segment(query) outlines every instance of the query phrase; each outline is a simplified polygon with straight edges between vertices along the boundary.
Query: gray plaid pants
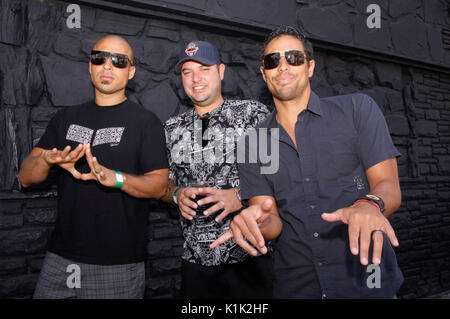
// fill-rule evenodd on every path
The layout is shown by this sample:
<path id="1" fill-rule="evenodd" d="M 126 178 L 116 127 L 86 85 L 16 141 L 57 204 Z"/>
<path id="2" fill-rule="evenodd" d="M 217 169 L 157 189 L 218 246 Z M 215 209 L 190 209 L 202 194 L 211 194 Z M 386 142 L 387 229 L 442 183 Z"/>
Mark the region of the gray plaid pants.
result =
<path id="1" fill-rule="evenodd" d="M 56 299 L 69 298 L 92 299 L 139 299 L 143 298 L 145 290 L 145 267 L 144 262 L 120 265 L 97 265 L 87 264 L 71 261 L 53 253 L 47 252 L 33 297 L 35 299 Z"/>

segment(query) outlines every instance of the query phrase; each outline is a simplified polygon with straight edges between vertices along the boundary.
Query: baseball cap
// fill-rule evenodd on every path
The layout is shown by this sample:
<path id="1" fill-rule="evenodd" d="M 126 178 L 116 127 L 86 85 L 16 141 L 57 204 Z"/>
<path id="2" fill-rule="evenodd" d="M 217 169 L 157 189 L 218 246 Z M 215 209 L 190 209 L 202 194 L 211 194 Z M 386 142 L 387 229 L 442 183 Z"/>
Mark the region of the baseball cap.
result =
<path id="1" fill-rule="evenodd" d="M 180 72 L 183 63 L 187 61 L 195 61 L 200 63 L 204 65 L 212 65 L 221 63 L 219 53 L 218 51 L 211 43 L 203 41 L 199 41 L 191 41 L 185 48 L 181 50 L 179 57 L 179 61 L 175 68 L 176 72 Z"/>

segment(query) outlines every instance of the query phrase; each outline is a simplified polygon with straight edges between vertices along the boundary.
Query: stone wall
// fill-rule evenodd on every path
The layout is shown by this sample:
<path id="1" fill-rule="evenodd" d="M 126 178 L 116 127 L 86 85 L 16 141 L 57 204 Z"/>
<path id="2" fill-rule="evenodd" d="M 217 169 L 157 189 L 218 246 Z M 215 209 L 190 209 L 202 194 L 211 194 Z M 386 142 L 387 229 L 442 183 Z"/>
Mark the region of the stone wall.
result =
<path id="1" fill-rule="evenodd" d="M 259 73 L 259 57 L 262 39 L 238 34 L 210 31 L 200 26 L 150 17 L 133 16 L 85 5 L 81 5 L 81 28 L 68 29 L 66 21 L 70 14 L 65 11 L 69 2 L 49 1 L 23 1 L 3 0 L 0 9 L 0 298 L 29 298 L 33 291 L 56 215 L 56 192 L 53 173 L 45 183 L 23 190 L 18 183 L 17 174 L 21 163 L 43 133 L 50 118 L 59 108 L 89 100 L 93 95 L 87 67 L 87 56 L 95 42 L 107 33 L 117 33 L 125 37 L 133 47 L 137 63 L 136 77 L 127 86 L 127 93 L 130 98 L 156 113 L 162 121 L 189 108 L 179 77 L 173 71 L 179 50 L 191 39 L 208 40 L 217 46 L 227 67 L 223 88 L 224 96 L 236 98 L 254 98 L 270 104 L 270 96 Z M 409 298 L 424 297 L 450 289 L 450 80 L 449 69 L 432 70 L 375 57 L 371 58 L 318 46 L 316 53 L 316 71 L 312 83 L 313 89 L 321 96 L 359 92 L 367 93 L 377 101 L 386 117 L 394 142 L 402 154 L 398 162 L 404 203 L 391 219 L 400 241 L 400 247 L 396 249 L 399 262 L 405 276 L 405 282 L 399 293 L 400 297 Z M 149 232 L 146 298 L 172 298 L 178 296 L 180 284 L 180 260 L 182 241 L 177 210 L 152 200 L 149 207 Z M 314 6 L 304 1 L 297 1 L 293 4 L 299 8 Z"/>

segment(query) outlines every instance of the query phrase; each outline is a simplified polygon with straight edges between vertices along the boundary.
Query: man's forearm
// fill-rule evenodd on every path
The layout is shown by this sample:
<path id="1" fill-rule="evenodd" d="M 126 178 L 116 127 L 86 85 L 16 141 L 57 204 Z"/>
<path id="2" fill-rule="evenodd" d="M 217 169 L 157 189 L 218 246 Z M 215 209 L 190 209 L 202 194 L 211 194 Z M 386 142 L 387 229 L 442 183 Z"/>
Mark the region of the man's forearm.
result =
<path id="1" fill-rule="evenodd" d="M 130 174 L 123 174 L 124 180 L 121 190 L 134 197 L 141 198 L 149 198 L 160 199 L 166 193 L 167 189 L 167 175 L 161 174 L 152 174 L 142 175 L 138 176 Z"/>
<path id="2" fill-rule="evenodd" d="M 380 182 L 372 189 L 371 189 L 370 193 L 379 197 L 384 201 L 385 207 L 384 215 L 387 217 L 391 215 L 396 211 L 397 211 L 401 204 L 401 193 L 400 188 L 396 182 L 389 179 Z"/>
<path id="3" fill-rule="evenodd" d="M 45 161 L 43 157 L 44 151 L 42 150 L 33 150 L 31 153 L 22 163 L 18 178 L 20 183 L 25 187 L 45 181 L 47 177 L 52 166 Z"/>
<path id="4" fill-rule="evenodd" d="M 175 204 L 173 200 L 173 194 L 176 189 L 178 186 L 175 180 L 173 179 L 169 179 L 166 193 L 164 195 L 161 199 L 163 201 L 169 203 Z"/>

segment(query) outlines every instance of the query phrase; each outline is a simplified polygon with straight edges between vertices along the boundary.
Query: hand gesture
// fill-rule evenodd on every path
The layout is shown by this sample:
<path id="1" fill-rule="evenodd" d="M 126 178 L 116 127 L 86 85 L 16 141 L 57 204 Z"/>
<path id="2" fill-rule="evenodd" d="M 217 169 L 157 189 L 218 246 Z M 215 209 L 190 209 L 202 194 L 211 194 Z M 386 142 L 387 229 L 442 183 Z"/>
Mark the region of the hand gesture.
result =
<path id="1" fill-rule="evenodd" d="M 91 148 L 89 144 L 86 145 L 86 150 L 85 154 L 87 162 L 91 170 L 89 173 L 81 174 L 81 179 L 85 181 L 90 180 L 95 180 L 99 182 L 103 185 L 108 187 L 112 187 L 116 185 L 117 180 L 116 179 L 115 172 L 112 170 L 100 165 L 96 157 L 93 157 L 91 150 Z"/>
<path id="2" fill-rule="evenodd" d="M 71 152 L 71 147 L 68 145 L 61 151 L 54 147 L 52 150 L 44 150 L 43 157 L 46 163 L 50 166 L 56 164 L 71 173 L 74 178 L 80 179 L 81 175 L 82 174 L 75 169 L 75 164 L 79 159 L 85 155 L 85 144 L 80 144 Z"/>
<path id="3" fill-rule="evenodd" d="M 195 209 L 197 209 L 198 205 L 193 201 L 199 193 L 198 188 L 190 187 L 184 187 L 179 189 L 176 195 L 177 199 L 178 207 L 179 205 L 180 212 L 183 217 L 188 220 L 192 220 L 193 218 L 196 214 Z"/>
<path id="4" fill-rule="evenodd" d="M 235 216 L 228 231 L 223 234 L 210 245 L 212 249 L 224 243 L 233 238 L 237 244 L 253 256 L 257 256 L 257 251 L 254 247 L 256 247 L 262 254 L 266 254 L 268 250 L 265 245 L 265 241 L 260 229 L 260 227 L 269 219 L 271 210 L 274 203 L 271 199 L 267 199 L 260 204 L 252 205 L 246 209 L 242 210 L 239 214 Z M 250 243 L 254 246 L 252 247 Z"/>
<path id="5" fill-rule="evenodd" d="M 202 187 L 204 188 L 199 188 L 197 194 L 207 196 L 196 203 L 200 206 L 205 205 L 212 203 L 216 203 L 213 206 L 204 211 L 204 215 L 208 216 L 209 215 L 213 214 L 222 209 L 224 210 L 214 219 L 218 222 L 222 220 L 229 214 L 233 212 L 237 211 L 242 208 L 242 204 L 237 195 L 237 188 L 229 189 L 218 189 L 211 187 Z"/>
<path id="6" fill-rule="evenodd" d="M 399 244 L 394 231 L 387 218 L 382 214 L 378 208 L 371 204 L 363 201 L 359 201 L 352 206 L 336 210 L 335 212 L 322 214 L 322 219 L 329 222 L 342 222 L 348 225 L 348 229 L 350 249 L 353 255 L 360 254 L 360 262 L 364 265 L 368 265 L 368 255 L 371 237 L 373 241 L 373 255 L 372 262 L 377 265 L 381 263 L 381 256 L 383 245 L 383 238 L 385 233 L 393 246 L 398 246 Z"/>

